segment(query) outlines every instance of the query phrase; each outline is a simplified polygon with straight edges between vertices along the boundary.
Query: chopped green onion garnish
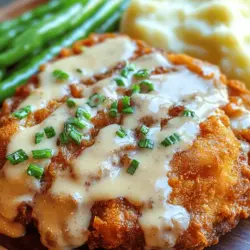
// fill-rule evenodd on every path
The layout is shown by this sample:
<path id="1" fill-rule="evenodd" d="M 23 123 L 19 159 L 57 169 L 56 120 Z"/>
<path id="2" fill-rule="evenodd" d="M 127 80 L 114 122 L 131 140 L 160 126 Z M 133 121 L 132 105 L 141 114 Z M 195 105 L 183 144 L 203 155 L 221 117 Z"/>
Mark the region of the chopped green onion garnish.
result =
<path id="1" fill-rule="evenodd" d="M 195 112 L 190 110 L 184 110 L 182 114 L 182 116 L 187 117 L 195 117 Z"/>
<path id="2" fill-rule="evenodd" d="M 51 138 L 55 136 L 56 134 L 56 133 L 53 127 L 47 127 L 43 129 L 45 130 L 44 131 L 45 133 L 47 138 Z"/>
<path id="3" fill-rule="evenodd" d="M 64 125 L 64 132 L 68 134 L 69 134 L 72 129 L 74 129 L 74 126 L 71 124 L 66 122 Z"/>
<path id="4" fill-rule="evenodd" d="M 82 129 L 86 127 L 86 125 L 83 120 L 79 119 L 81 118 L 71 117 L 73 118 L 69 118 L 67 121 L 68 125 L 69 124 L 75 125 L 74 126 L 79 128 Z"/>
<path id="5" fill-rule="evenodd" d="M 116 117 L 118 113 L 118 108 L 117 110 L 118 105 L 118 101 L 114 101 L 111 105 L 111 107 L 109 111 L 109 116 L 112 117 Z"/>
<path id="6" fill-rule="evenodd" d="M 140 93 L 141 90 L 140 85 L 136 84 L 132 86 L 132 94 Z"/>
<path id="7" fill-rule="evenodd" d="M 146 78 L 150 76 L 150 71 L 147 69 L 142 69 L 138 71 L 134 74 L 135 77 L 140 78 Z"/>
<path id="8" fill-rule="evenodd" d="M 61 70 L 57 69 L 55 70 L 54 70 L 52 74 L 56 79 L 61 81 L 64 80 L 68 80 L 69 76 L 66 72 L 65 72 Z"/>
<path id="9" fill-rule="evenodd" d="M 83 117 L 87 119 L 88 120 L 92 119 L 91 118 L 91 114 L 87 112 L 83 109 L 79 107 L 76 112 L 76 117 L 78 118 L 82 118 Z"/>
<path id="10" fill-rule="evenodd" d="M 85 111 L 83 111 L 83 114 L 84 118 L 88 119 L 86 120 L 91 120 L 91 114 Z"/>
<path id="11" fill-rule="evenodd" d="M 131 107 L 126 108 L 122 109 L 122 113 L 126 114 L 130 114 L 134 113 L 134 109 Z"/>
<path id="12" fill-rule="evenodd" d="M 149 131 L 149 128 L 147 126 L 143 125 L 142 125 L 140 129 L 140 131 L 143 135 L 147 135 Z"/>
<path id="13" fill-rule="evenodd" d="M 140 82 L 140 86 L 142 94 L 143 93 L 147 93 L 153 90 L 154 90 L 154 86 L 152 82 L 148 80 L 144 80 Z"/>
<path id="14" fill-rule="evenodd" d="M 114 80 L 118 86 L 123 87 L 121 86 L 125 86 L 125 83 L 123 79 L 121 78 L 115 78 Z"/>
<path id="15" fill-rule="evenodd" d="M 62 132 L 60 135 L 60 142 L 63 144 L 65 144 L 69 142 L 69 137 L 66 132 Z"/>
<path id="16" fill-rule="evenodd" d="M 35 144 L 39 144 L 42 140 L 44 138 L 44 134 L 42 131 L 41 133 L 39 132 L 35 134 Z"/>
<path id="17" fill-rule="evenodd" d="M 32 154 L 34 159 L 40 159 L 51 158 L 53 155 L 53 151 L 50 149 L 42 149 L 40 150 L 32 150 Z"/>
<path id="18" fill-rule="evenodd" d="M 172 134 L 172 135 L 165 138 L 161 143 L 161 145 L 163 145 L 165 147 L 178 143 L 180 140 L 180 136 L 176 133 Z"/>
<path id="19" fill-rule="evenodd" d="M 121 127 L 120 130 L 119 129 L 116 133 L 120 138 L 124 138 L 127 134 L 125 130 Z"/>
<path id="20" fill-rule="evenodd" d="M 132 175 L 134 174 L 137 169 L 139 165 L 139 162 L 137 160 L 133 159 L 130 165 L 127 170 L 127 174 L 128 173 Z"/>
<path id="21" fill-rule="evenodd" d="M 43 177 L 44 170 L 43 168 L 36 164 L 30 164 L 27 170 L 28 175 L 35 177 L 37 179 L 41 179 L 42 175 Z"/>
<path id="22" fill-rule="evenodd" d="M 71 99 L 67 99 L 66 104 L 67 102 L 68 107 L 70 107 L 71 108 L 76 106 L 76 102 L 75 101 Z"/>
<path id="23" fill-rule="evenodd" d="M 111 105 L 111 108 L 117 109 L 118 105 L 118 101 L 114 101 Z"/>
<path id="24" fill-rule="evenodd" d="M 82 74 L 83 72 L 83 70 L 79 68 L 77 68 L 76 71 L 77 72 Z"/>
<path id="25" fill-rule="evenodd" d="M 69 135 L 74 142 L 79 145 L 80 145 L 83 138 L 83 135 L 74 129 L 72 129 L 69 134 Z"/>
<path id="26" fill-rule="evenodd" d="M 13 166 L 14 165 L 15 165 L 19 163 L 23 162 L 28 159 L 28 157 L 26 153 L 21 149 L 7 156 L 7 158 Z"/>
<path id="27" fill-rule="evenodd" d="M 22 119 L 28 116 L 28 115 L 31 111 L 31 106 L 29 105 L 25 107 L 20 109 L 19 110 L 14 112 L 13 115 L 15 118 Z"/>
<path id="28" fill-rule="evenodd" d="M 122 76 L 126 78 L 128 77 L 129 73 L 135 71 L 136 69 L 134 64 L 128 64 L 122 69 L 121 73 L 121 77 Z"/>
<path id="29" fill-rule="evenodd" d="M 144 148 L 153 149 L 154 145 L 154 142 L 152 140 L 148 139 L 143 139 L 138 142 L 138 146 L 141 148 Z"/>
<path id="30" fill-rule="evenodd" d="M 65 72 L 61 70 L 57 69 L 52 72 L 53 77 L 54 77 L 58 80 L 62 81 L 63 80 L 67 80 L 69 77 L 69 75 Z"/>
<path id="31" fill-rule="evenodd" d="M 128 96 L 124 96 L 122 99 L 122 104 L 123 108 L 127 108 L 130 107 L 130 97 Z"/>
<path id="32" fill-rule="evenodd" d="M 115 117 L 117 116 L 118 112 L 118 110 L 114 108 L 111 108 L 109 111 L 109 116 L 114 118 Z"/>
<path id="33" fill-rule="evenodd" d="M 97 94 L 93 94 L 92 97 L 91 95 L 87 103 L 90 107 L 96 107 L 100 104 L 106 99 L 103 95 L 99 94 L 95 93 Z"/>

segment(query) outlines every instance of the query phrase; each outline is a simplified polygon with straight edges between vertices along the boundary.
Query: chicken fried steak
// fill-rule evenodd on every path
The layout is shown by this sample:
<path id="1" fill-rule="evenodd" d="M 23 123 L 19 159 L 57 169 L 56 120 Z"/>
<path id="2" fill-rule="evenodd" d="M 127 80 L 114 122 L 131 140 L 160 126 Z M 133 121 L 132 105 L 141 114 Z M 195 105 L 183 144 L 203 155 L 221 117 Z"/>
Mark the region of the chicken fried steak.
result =
<path id="1" fill-rule="evenodd" d="M 234 228 L 241 218 L 248 218 L 250 210 L 250 192 L 248 156 L 250 137 L 250 93 L 241 82 L 227 80 L 215 66 L 183 55 L 170 54 L 149 47 L 140 41 L 135 41 L 125 36 L 107 34 L 103 35 L 92 35 L 89 39 L 77 42 L 72 49 L 64 49 L 58 58 L 42 67 L 40 73 L 32 78 L 27 84 L 19 88 L 14 96 L 3 103 L 0 120 L 0 234 L 0 244 L 13 250 L 17 238 L 25 235 L 27 226 L 35 227 L 39 233 L 42 244 L 49 249 L 73 249 L 87 244 L 90 249 L 167 249 L 173 247 L 177 249 L 202 249 L 218 242 L 219 236 Z M 32 242 L 32 249 L 39 248 L 39 241 L 29 228 L 29 233 L 21 239 Z"/>

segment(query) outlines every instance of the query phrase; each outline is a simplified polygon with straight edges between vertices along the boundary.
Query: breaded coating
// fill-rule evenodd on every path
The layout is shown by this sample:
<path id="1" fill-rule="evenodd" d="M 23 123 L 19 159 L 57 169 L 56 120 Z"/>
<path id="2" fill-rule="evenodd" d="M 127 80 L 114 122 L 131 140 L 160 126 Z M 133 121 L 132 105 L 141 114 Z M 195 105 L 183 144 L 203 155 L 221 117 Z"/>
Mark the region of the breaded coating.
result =
<path id="1" fill-rule="evenodd" d="M 6 161 L 6 159 L 7 147 L 10 140 L 10 138 L 14 133 L 18 131 L 19 128 L 18 125 L 17 121 L 10 118 L 11 119 L 7 119 L 2 119 L 2 121 L 0 121 L 0 170 Z"/>
<path id="2" fill-rule="evenodd" d="M 97 202 L 95 204 L 92 208 L 92 217 L 90 229 L 89 243 L 88 244 L 90 249 L 102 248 L 109 249 L 143 249 L 144 244 L 143 233 L 138 224 L 139 210 L 133 206 L 127 201 L 121 198 L 117 198 L 117 199 L 105 201 Z"/>
<path id="3" fill-rule="evenodd" d="M 169 175 L 169 183 L 173 189 L 170 199 L 173 204 L 177 204 L 185 206 L 192 216 L 192 222 L 187 230 L 181 237 L 177 245 L 177 249 L 202 249 L 206 246 L 218 242 L 218 236 L 225 233 L 233 227 L 240 218 L 245 218 L 249 211 L 250 200 L 247 196 L 245 200 L 241 200 L 249 186 L 249 178 L 242 178 L 243 170 L 247 163 L 242 161 L 240 157 L 240 145 L 230 128 L 228 119 L 223 113 L 212 117 L 200 124 L 201 129 L 201 133 L 190 149 L 184 152 L 177 153 L 172 161 L 173 168 Z"/>

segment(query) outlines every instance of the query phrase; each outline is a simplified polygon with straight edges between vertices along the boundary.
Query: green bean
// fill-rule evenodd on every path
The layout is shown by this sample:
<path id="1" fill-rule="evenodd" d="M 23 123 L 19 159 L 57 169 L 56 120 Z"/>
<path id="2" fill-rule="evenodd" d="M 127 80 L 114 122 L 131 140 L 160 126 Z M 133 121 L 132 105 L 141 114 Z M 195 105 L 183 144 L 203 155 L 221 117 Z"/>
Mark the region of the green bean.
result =
<path id="1" fill-rule="evenodd" d="M 77 3 L 81 3 L 85 1 L 86 0 L 68 0 L 70 1 L 63 0 L 60 2 L 61 1 L 57 1 L 53 0 L 53 6 L 51 2 L 49 6 L 54 8 L 47 8 L 47 5 L 42 5 L 38 7 L 38 11 L 34 10 L 34 12 L 32 16 L 28 16 L 33 17 L 25 22 L 21 22 L 21 21 L 15 25 L 13 25 L 9 28 L 1 32 L 0 30 L 0 51 L 4 49 L 11 44 L 11 39 L 15 37 L 22 32 L 37 24 L 42 21 L 46 20 L 54 14 L 54 12 L 46 12 L 50 10 L 57 12 L 56 11 L 59 9 L 68 8 L 74 4 Z M 29 14 L 25 14 L 26 18 Z M 7 22 L 13 22 L 11 21 L 13 20 L 9 21 Z M 15 24 L 15 22 L 12 23 Z"/>
<path id="2" fill-rule="evenodd" d="M 124 11 L 128 6 L 128 3 L 131 1 L 129 0 L 124 0 L 119 9 L 111 16 L 109 18 L 106 22 L 103 23 L 101 27 L 97 27 L 99 28 L 93 32 L 98 33 L 113 32 L 118 30 L 119 19 L 120 21 L 121 16 Z M 38 54 L 42 52 L 41 48 L 40 50 L 39 48 L 38 50 L 34 51 L 30 56 L 26 58 L 15 66 L 15 67 L 11 69 L 10 73 L 13 73 L 18 70 L 22 68 L 24 67 L 22 66 L 30 62 L 31 58 L 38 55 Z M 52 41 L 52 45 L 54 41 Z"/>
<path id="3" fill-rule="evenodd" d="M 32 10 L 27 12 L 20 16 L 14 19 L 10 20 L 0 23 L 0 32 L 5 32 L 17 26 L 18 25 L 26 23 L 32 20 L 32 19 L 41 17 L 45 15 L 50 12 L 52 12 L 61 8 L 61 7 L 66 5 L 67 6 L 72 2 L 77 2 L 74 0 L 52 0 L 54 1 L 49 1 L 49 3 L 41 5 L 38 7 Z"/>
<path id="4" fill-rule="evenodd" d="M 31 58 L 30 62 L 17 71 L 12 75 L 0 83 L 0 103 L 6 98 L 14 94 L 17 87 L 24 84 L 34 73 L 36 73 L 40 65 L 45 63 L 50 60 L 54 57 L 60 52 L 62 48 L 67 47 L 71 45 L 76 41 L 87 36 L 92 32 L 96 30 L 112 16 L 118 11 L 120 12 L 120 8 L 123 3 L 124 5 L 125 0 L 114 0 L 110 1 L 106 1 L 105 5 L 100 8 L 88 21 L 81 25 L 77 28 L 69 32 L 58 40 L 52 45 L 46 49 L 36 57 Z"/>
<path id="5" fill-rule="evenodd" d="M 53 31 L 57 34 L 56 29 L 53 29 L 56 25 L 56 28 L 62 25 L 64 28 L 67 24 L 74 16 L 79 14 L 82 9 L 82 5 L 78 3 L 72 6 L 69 9 L 61 11 L 60 13 L 45 22 L 40 23 L 38 26 L 32 27 L 23 33 L 15 39 L 12 43 L 14 47 L 0 54 L 0 66 L 8 66 L 13 64 L 24 57 L 26 55 L 30 53 L 38 47 L 40 47 L 43 42 L 43 36 L 39 34 L 40 28 L 45 27 L 49 33 L 51 28 L 47 25 L 50 24 Z"/>
<path id="6" fill-rule="evenodd" d="M 84 0 L 85 7 L 83 4 L 78 3 L 64 10 L 50 20 L 49 20 L 34 27 L 29 29 L 13 41 L 13 45 L 14 47 L 5 52 L 0 54 L 0 66 L 8 66 L 13 64 L 24 57 L 30 53 L 35 49 L 42 47 L 45 43 L 76 27 L 85 21 L 102 5 L 107 1 L 105 0 Z"/>
<path id="7" fill-rule="evenodd" d="M 1 70 L 0 68 L 0 81 L 4 78 L 6 71 L 3 67 Z"/>
<path id="8" fill-rule="evenodd" d="M 22 32 L 26 29 L 27 29 L 27 24 L 21 24 L 23 25 L 19 25 L 7 31 L 6 32 L 4 35 L 0 36 L 0 50 L 2 50 L 4 49 L 11 44 L 11 39 L 13 38 Z M 34 19 L 36 20 L 32 20 L 29 24 L 28 22 L 29 27 L 31 27 L 38 24 L 41 21 L 37 19 Z M 46 20 L 51 17 L 51 14 L 48 14 L 44 16 L 43 21 Z"/>
<path id="9" fill-rule="evenodd" d="M 24 30 L 24 27 L 22 26 L 18 26 L 17 28 L 13 29 L 13 30 L 8 32 L 0 37 L 0 49 L 5 49 L 3 48 L 7 47 L 8 44 L 12 38 L 16 36 L 16 35 Z"/>
<path id="10" fill-rule="evenodd" d="M 121 18 L 122 14 L 128 6 L 130 0 L 124 0 L 118 11 L 111 16 L 105 23 L 94 32 L 98 33 L 113 32 L 114 32 L 118 30 L 119 26 L 119 22 Z"/>

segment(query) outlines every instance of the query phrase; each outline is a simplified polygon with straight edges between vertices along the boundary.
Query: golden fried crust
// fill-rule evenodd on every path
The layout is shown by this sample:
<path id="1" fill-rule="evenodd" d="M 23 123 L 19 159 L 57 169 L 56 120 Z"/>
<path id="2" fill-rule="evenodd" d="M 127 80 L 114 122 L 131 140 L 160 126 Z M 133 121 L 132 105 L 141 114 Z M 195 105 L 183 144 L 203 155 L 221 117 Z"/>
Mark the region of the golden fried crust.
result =
<path id="1" fill-rule="evenodd" d="M 173 190 L 170 197 L 170 202 L 183 206 L 187 209 L 191 216 L 191 222 L 188 230 L 180 238 L 177 245 L 177 249 L 203 249 L 206 245 L 216 244 L 219 235 L 228 231 L 237 224 L 240 217 L 244 217 L 245 212 L 249 212 L 249 197 L 248 197 L 243 206 L 241 198 L 244 194 L 249 183 L 247 179 L 242 178 L 242 171 L 244 166 L 240 158 L 240 144 L 229 127 L 228 118 L 222 114 L 212 117 L 200 124 L 201 133 L 193 144 L 189 150 L 176 154 L 172 162 L 172 170 L 169 174 L 169 183 Z M 248 207 L 246 211 L 244 206 Z"/>
<path id="2" fill-rule="evenodd" d="M 96 202 L 92 209 L 92 217 L 90 229 L 91 235 L 90 233 L 88 244 L 90 249 L 95 249 L 101 247 L 107 249 L 132 249 L 136 250 L 143 249 L 144 243 L 143 233 L 138 224 L 139 211 L 127 201 L 121 198 L 111 200 L 107 201 Z"/>
<path id="3" fill-rule="evenodd" d="M 6 118 L 8 119 L 2 119 L 2 121 L 0 124 L 0 170 L 4 164 L 6 160 L 7 147 L 11 136 L 16 132 L 17 132 L 19 126 L 18 125 L 17 121 L 12 119 Z"/>

